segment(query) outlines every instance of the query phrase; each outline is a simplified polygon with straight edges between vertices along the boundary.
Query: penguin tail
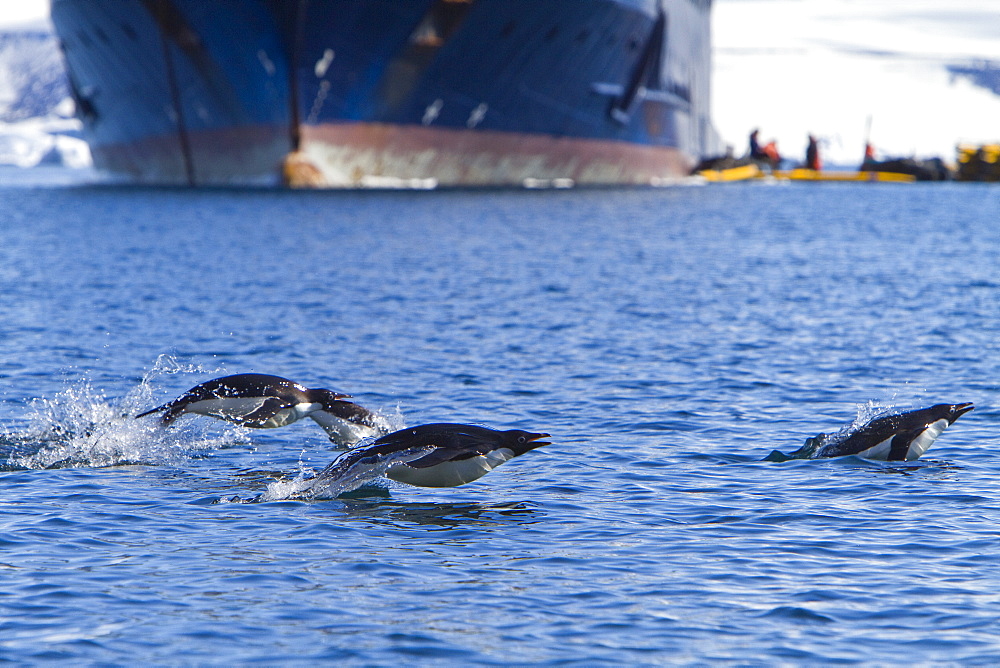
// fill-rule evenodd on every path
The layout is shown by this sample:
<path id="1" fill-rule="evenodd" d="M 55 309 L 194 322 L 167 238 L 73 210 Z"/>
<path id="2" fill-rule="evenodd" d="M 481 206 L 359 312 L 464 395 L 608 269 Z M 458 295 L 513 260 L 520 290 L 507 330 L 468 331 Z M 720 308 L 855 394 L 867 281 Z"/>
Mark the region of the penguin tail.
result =
<path id="1" fill-rule="evenodd" d="M 774 450 L 761 461 L 784 462 L 796 459 L 810 459 L 814 458 L 819 449 L 824 443 L 828 436 L 822 433 L 814 437 L 806 439 L 802 447 L 795 451 L 787 454 Z"/>
<path id="2" fill-rule="evenodd" d="M 149 410 L 134 416 L 137 419 L 156 413 L 163 412 L 163 414 L 160 419 L 161 425 L 165 427 L 171 425 L 178 416 L 169 404 L 167 404 Z"/>

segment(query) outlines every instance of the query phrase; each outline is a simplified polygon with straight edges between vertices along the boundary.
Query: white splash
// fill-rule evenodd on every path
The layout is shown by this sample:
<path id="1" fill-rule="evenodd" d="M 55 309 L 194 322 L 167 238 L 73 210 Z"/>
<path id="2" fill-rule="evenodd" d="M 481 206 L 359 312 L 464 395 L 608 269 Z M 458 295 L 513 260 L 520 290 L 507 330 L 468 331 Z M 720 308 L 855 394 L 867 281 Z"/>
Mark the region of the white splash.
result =
<path id="1" fill-rule="evenodd" d="M 831 434 L 822 434 L 806 440 L 805 444 L 794 454 L 795 458 L 802 458 L 811 459 L 821 457 L 821 453 L 826 448 L 843 442 L 878 418 L 898 413 L 895 404 L 870 400 L 863 404 L 858 404 L 856 408 L 857 414 L 852 423 L 846 425 L 836 432 Z"/>
<path id="2" fill-rule="evenodd" d="M 86 380 L 78 381 L 52 397 L 40 398 L 31 401 L 26 430 L 0 434 L 0 439 L 9 455 L 4 463 L 7 467 L 33 469 L 71 467 L 103 467 L 128 464 L 173 464 L 189 458 L 194 454 L 248 442 L 244 430 L 234 428 L 209 436 L 182 429 L 164 429 L 154 420 L 137 420 L 133 417 L 143 407 L 152 403 L 152 380 L 164 374 L 197 371 L 192 368 L 183 366 L 171 357 L 161 356 L 139 384 L 121 398 L 110 399 Z"/>
<path id="3" fill-rule="evenodd" d="M 881 402 L 873 400 L 870 400 L 863 404 L 858 404 L 856 408 L 857 413 L 853 422 L 827 438 L 827 443 L 838 442 L 848 437 L 878 418 L 887 416 L 899 412 L 897 408 L 894 404 Z"/>
<path id="4" fill-rule="evenodd" d="M 422 446 L 384 455 L 375 455 L 365 456 L 363 447 L 347 452 L 316 475 L 307 477 L 303 474 L 291 481 L 277 481 L 269 484 L 265 492 L 255 500 L 261 502 L 297 499 L 305 500 L 322 499 L 331 499 L 383 478 L 387 469 L 395 464 L 408 462 L 423 456 L 433 450 L 434 446 Z"/>

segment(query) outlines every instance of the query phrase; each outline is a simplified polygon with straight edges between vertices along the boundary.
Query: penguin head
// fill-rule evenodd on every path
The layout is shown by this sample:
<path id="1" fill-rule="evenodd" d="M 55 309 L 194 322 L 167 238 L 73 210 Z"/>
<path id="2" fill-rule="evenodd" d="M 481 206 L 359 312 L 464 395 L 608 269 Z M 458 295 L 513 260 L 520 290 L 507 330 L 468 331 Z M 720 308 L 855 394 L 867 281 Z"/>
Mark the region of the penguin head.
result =
<path id="1" fill-rule="evenodd" d="M 351 395 L 336 392 L 326 389 L 310 389 L 310 399 L 316 403 L 324 404 L 325 408 L 335 404 L 334 402 L 351 397 Z"/>
<path id="2" fill-rule="evenodd" d="M 957 419 L 966 413 L 974 409 L 974 404 L 970 403 L 959 403 L 961 404 L 949 405 L 944 406 L 947 410 L 945 417 L 948 420 L 949 424 L 953 424 Z"/>
<path id="3" fill-rule="evenodd" d="M 551 434 L 543 433 L 535 433 L 519 430 L 508 430 L 500 433 L 500 447 L 507 448 L 514 452 L 515 456 L 521 455 L 533 449 L 550 444 L 548 441 L 541 441 L 538 439 L 548 438 Z"/>

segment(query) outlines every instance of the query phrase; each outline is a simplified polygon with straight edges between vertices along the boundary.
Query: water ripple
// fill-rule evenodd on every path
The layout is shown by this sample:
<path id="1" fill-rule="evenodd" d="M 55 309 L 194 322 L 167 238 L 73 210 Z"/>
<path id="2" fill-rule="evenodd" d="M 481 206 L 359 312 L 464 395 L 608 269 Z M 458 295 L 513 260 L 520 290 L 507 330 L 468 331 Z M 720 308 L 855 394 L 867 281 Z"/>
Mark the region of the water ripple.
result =
<path id="1" fill-rule="evenodd" d="M 416 194 L 0 188 L 0 216 L 12 210 L 32 225 L 0 225 L 0 329 L 4 342 L 0 475 L 4 491 L 0 553 L 0 656 L 15 663 L 163 664 L 266 663 L 553 665 L 997 663 L 997 527 L 998 323 L 995 305 L 998 191 L 946 185 L 905 189 L 846 185 L 842 188 L 731 188 L 555 193 L 460 192 Z M 166 431 L 129 417 L 210 377 L 243 371 L 272 373 L 353 393 L 358 401 L 408 424 L 454 420 L 551 432 L 553 445 L 507 464 L 472 484 L 444 490 L 412 488 L 373 476 L 351 493 L 251 504 L 218 502 L 304 481 L 338 454 L 315 424 L 251 432 L 199 417 Z M 761 462 L 771 449 L 794 450 L 809 436 L 846 427 L 871 407 L 924 405 L 967 398 L 978 405 L 915 463 L 884 463 L 854 458 Z"/>

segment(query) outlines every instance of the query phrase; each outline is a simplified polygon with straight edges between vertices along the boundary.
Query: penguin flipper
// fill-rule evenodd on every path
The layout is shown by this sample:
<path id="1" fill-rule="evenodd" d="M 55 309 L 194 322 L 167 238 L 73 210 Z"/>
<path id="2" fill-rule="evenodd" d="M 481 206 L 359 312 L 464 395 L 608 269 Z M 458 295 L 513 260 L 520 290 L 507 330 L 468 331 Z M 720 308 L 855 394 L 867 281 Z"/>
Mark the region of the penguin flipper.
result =
<path id="1" fill-rule="evenodd" d="M 272 397 L 264 400 L 261 405 L 249 413 L 237 419 L 228 420 L 243 427 L 256 428 L 265 428 L 277 426 L 282 426 L 277 424 L 267 425 L 268 421 L 272 420 L 279 412 L 292 406 L 293 402 Z"/>
<path id="2" fill-rule="evenodd" d="M 892 440 L 890 446 L 890 450 L 885 461 L 906 461 L 908 453 L 911 443 L 919 437 L 926 429 L 922 427 L 895 435 Z"/>
<path id="3" fill-rule="evenodd" d="M 428 437 L 419 441 L 420 445 L 435 447 L 432 451 L 417 459 L 407 462 L 407 466 L 414 468 L 429 468 L 449 461 L 466 459 L 480 455 L 484 455 L 496 447 L 496 443 L 480 434 L 468 431 L 460 432 L 450 430 L 427 435 Z"/>
<path id="4" fill-rule="evenodd" d="M 471 445 L 467 447 L 457 448 L 444 448 L 438 447 L 426 455 L 415 460 L 407 462 L 407 466 L 414 468 L 429 468 L 452 460 L 465 459 L 479 455 L 485 454 L 488 450 L 476 445 Z"/>

